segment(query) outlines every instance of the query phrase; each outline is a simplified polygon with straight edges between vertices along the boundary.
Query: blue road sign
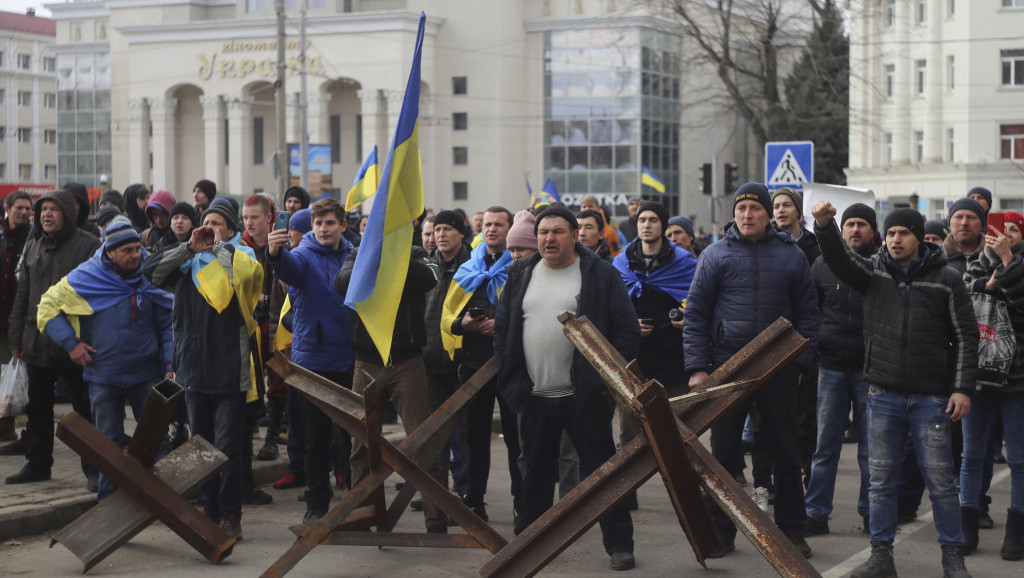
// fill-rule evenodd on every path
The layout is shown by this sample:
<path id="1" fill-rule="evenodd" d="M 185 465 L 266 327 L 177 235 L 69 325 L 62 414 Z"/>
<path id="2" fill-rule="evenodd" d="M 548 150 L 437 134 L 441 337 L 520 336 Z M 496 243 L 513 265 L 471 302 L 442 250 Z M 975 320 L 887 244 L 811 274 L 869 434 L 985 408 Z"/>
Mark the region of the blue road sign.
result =
<path id="1" fill-rule="evenodd" d="M 769 142 L 765 144 L 765 175 L 767 188 L 771 190 L 786 187 L 802 190 L 804 182 L 813 182 L 813 141 L 793 141 L 791 142 Z"/>

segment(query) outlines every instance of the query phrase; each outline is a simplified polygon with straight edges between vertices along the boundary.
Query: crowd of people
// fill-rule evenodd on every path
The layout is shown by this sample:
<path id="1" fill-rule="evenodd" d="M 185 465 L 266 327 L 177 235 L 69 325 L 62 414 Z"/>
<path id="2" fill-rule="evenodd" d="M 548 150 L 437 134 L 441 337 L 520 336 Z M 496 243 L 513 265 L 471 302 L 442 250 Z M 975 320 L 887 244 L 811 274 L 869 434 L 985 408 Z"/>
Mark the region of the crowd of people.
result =
<path id="1" fill-rule="evenodd" d="M 874 208 L 857 203 L 838 211 L 827 201 L 816 203 L 807 216 L 800 191 L 744 183 L 733 197 L 733 219 L 714 243 L 657 202 L 633 199 L 620 223 L 591 195 L 574 211 L 560 203 L 541 203 L 516 213 L 496 205 L 470 216 L 459 210 L 428 211 L 418 221 L 387 360 L 382 358 L 362 318 L 344 304 L 365 223 L 329 196 L 313 203 L 300 186 L 286 191 L 281 212 L 270 196 L 254 194 L 239 205 L 205 179 L 195 183 L 191 204 L 141 184 L 103 193 L 94 215 L 85 187 L 73 182 L 35 201 L 22 191 L 6 196 L 0 240 L 0 354 L 20 358 L 28 365 L 28 422 L 19 439 L 9 418 L 0 421 L 0 436 L 14 437 L 0 455 L 25 455 L 26 464 L 7 485 L 48 480 L 53 461 L 53 411 L 57 384 L 74 408 L 111 439 L 124 444 L 125 404 L 139 416 L 150 388 L 172 378 L 186 390 L 163 451 L 201 434 L 228 457 L 228 466 L 201 490 L 203 512 L 239 539 L 243 507 L 273 500 L 253 482 L 254 434 L 262 417 L 266 433 L 255 460 L 277 460 L 280 432 L 287 426 L 287 471 L 274 488 L 305 487 L 306 523 L 326 515 L 334 489 L 350 488 L 368 474 L 368 451 L 265 365 L 275 350 L 289 352 L 292 362 L 363 395 L 372 381 L 381 406 L 391 404 L 409 434 L 493 356 L 499 373 L 480 389 L 445 448 L 427 470 L 486 522 L 493 408 L 499 407 L 517 535 L 562 497 L 636 435 L 623 419 L 618 441 L 613 435 L 615 404 L 597 372 L 565 338 L 556 316 L 566 311 L 588 318 L 626 359 L 636 359 L 643 375 L 662 384 L 671 398 L 699 390 L 712 372 L 781 316 L 813 345 L 711 428 L 712 454 L 745 486 L 745 451 L 752 452 L 753 497 L 805 557 L 812 557 L 807 537 L 828 534 L 843 439 L 856 438 L 860 485 L 856 506 L 871 544 L 871 559 L 850 574 L 856 578 L 897 576 L 892 547 L 898 525 L 915 518 L 925 487 L 929 491 L 945 577 L 969 577 L 963 558 L 978 549 L 981 529 L 993 527 L 988 490 L 1004 438 L 1012 485 L 1001 555 L 1007 561 L 1024 559 L 1024 392 L 1024 347 L 1011 350 L 1001 372 L 980 359 L 979 350 L 997 329 L 978 323 L 976 304 L 987 299 L 1002 307 L 1013 338 L 1024 339 L 1024 215 L 991 212 L 992 194 L 980 186 L 950 206 L 947 221 L 928 221 L 909 207 L 889 211 L 880 228 Z M 612 569 L 635 567 L 632 512 L 638 505 L 635 493 L 599 522 Z M 453 520 L 429 500 L 414 500 L 429 533 L 446 533 Z M 723 557 L 735 549 L 736 526 L 709 498 Z M 114 486 L 83 461 L 88 486 L 103 500 Z"/>

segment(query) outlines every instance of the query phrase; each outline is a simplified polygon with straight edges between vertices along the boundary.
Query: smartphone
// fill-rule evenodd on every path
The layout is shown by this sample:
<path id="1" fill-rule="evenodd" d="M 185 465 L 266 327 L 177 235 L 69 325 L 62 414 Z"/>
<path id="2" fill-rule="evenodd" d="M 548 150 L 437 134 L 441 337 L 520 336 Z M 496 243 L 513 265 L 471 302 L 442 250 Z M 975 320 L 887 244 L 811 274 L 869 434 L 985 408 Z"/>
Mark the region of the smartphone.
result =
<path id="1" fill-rule="evenodd" d="M 290 214 L 286 211 L 277 211 L 275 221 L 275 225 L 274 230 L 279 230 L 283 229 L 287 230 L 289 227 Z"/>
<path id="2" fill-rule="evenodd" d="M 655 325 L 655 320 L 652 318 L 643 318 L 639 320 L 642 324 L 651 326 Z"/>
<path id="3" fill-rule="evenodd" d="M 473 307 L 468 310 L 467 313 L 471 318 L 476 318 L 485 316 L 485 313 L 483 309 L 478 307 Z"/>
<path id="4" fill-rule="evenodd" d="M 993 228 L 1001 233 L 1005 233 L 1005 213 L 999 212 L 990 212 L 987 216 L 987 222 L 988 226 Z M 986 231 L 987 235 L 990 232 Z"/>

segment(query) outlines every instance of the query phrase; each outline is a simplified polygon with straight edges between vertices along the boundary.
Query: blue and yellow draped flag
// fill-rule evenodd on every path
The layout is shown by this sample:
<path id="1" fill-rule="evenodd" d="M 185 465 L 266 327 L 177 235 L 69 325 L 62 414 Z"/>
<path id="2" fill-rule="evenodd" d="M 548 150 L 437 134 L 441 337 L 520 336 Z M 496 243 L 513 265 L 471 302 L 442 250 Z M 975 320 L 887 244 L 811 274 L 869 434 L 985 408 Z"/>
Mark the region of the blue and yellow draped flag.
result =
<path id="1" fill-rule="evenodd" d="M 646 167 L 642 167 L 641 183 L 651 187 L 659 193 L 664 194 L 665 192 L 665 187 L 658 177 Z"/>
<path id="2" fill-rule="evenodd" d="M 368 156 L 364 161 L 357 174 L 354 180 L 352 188 L 348 192 L 345 207 L 345 211 L 351 211 L 358 207 L 376 192 L 381 179 L 378 158 L 377 146 L 375 145 Z"/>
<path id="3" fill-rule="evenodd" d="M 528 195 L 528 196 L 532 197 L 533 195 L 532 187 L 530 185 L 528 177 L 524 172 L 524 178 Z"/>
<path id="4" fill-rule="evenodd" d="M 418 116 L 421 76 L 421 55 L 426 15 L 421 12 L 411 69 L 403 102 L 390 148 L 354 266 L 345 304 L 356 311 L 367 330 L 385 364 L 389 363 L 395 322 L 408 271 L 413 233 L 413 221 L 419 217 L 424 208 L 421 164 L 418 143 Z"/>
<path id="5" fill-rule="evenodd" d="M 488 267 L 486 260 L 488 249 L 486 245 L 480 245 L 472 250 L 470 259 L 462 264 L 453 277 L 442 307 L 441 329 L 442 345 L 454 361 L 456 351 L 462 347 L 462 336 L 452 332 L 452 327 L 470 301 L 474 293 L 485 285 L 487 296 L 491 304 L 496 305 L 508 276 L 508 268 L 513 261 L 510 252 L 506 249 L 498 259 Z"/>
<path id="6" fill-rule="evenodd" d="M 548 179 L 546 183 L 543 188 L 543 192 L 548 194 L 556 202 L 561 202 L 560 196 L 554 183 L 551 179 Z"/>

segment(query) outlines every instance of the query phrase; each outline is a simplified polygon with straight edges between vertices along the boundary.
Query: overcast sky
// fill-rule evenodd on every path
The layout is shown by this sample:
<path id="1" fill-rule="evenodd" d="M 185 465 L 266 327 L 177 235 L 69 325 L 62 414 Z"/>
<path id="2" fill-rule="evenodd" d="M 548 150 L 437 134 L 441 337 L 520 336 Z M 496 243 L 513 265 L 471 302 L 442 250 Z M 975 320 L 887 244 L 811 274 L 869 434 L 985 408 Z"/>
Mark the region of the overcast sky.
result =
<path id="1" fill-rule="evenodd" d="M 41 16 L 52 17 L 51 12 L 43 6 L 53 2 L 49 0 L 45 1 L 41 0 L 2 0 L 0 3 L 0 10 L 10 12 L 25 13 L 26 9 L 30 7 L 36 8 L 36 13 Z"/>

